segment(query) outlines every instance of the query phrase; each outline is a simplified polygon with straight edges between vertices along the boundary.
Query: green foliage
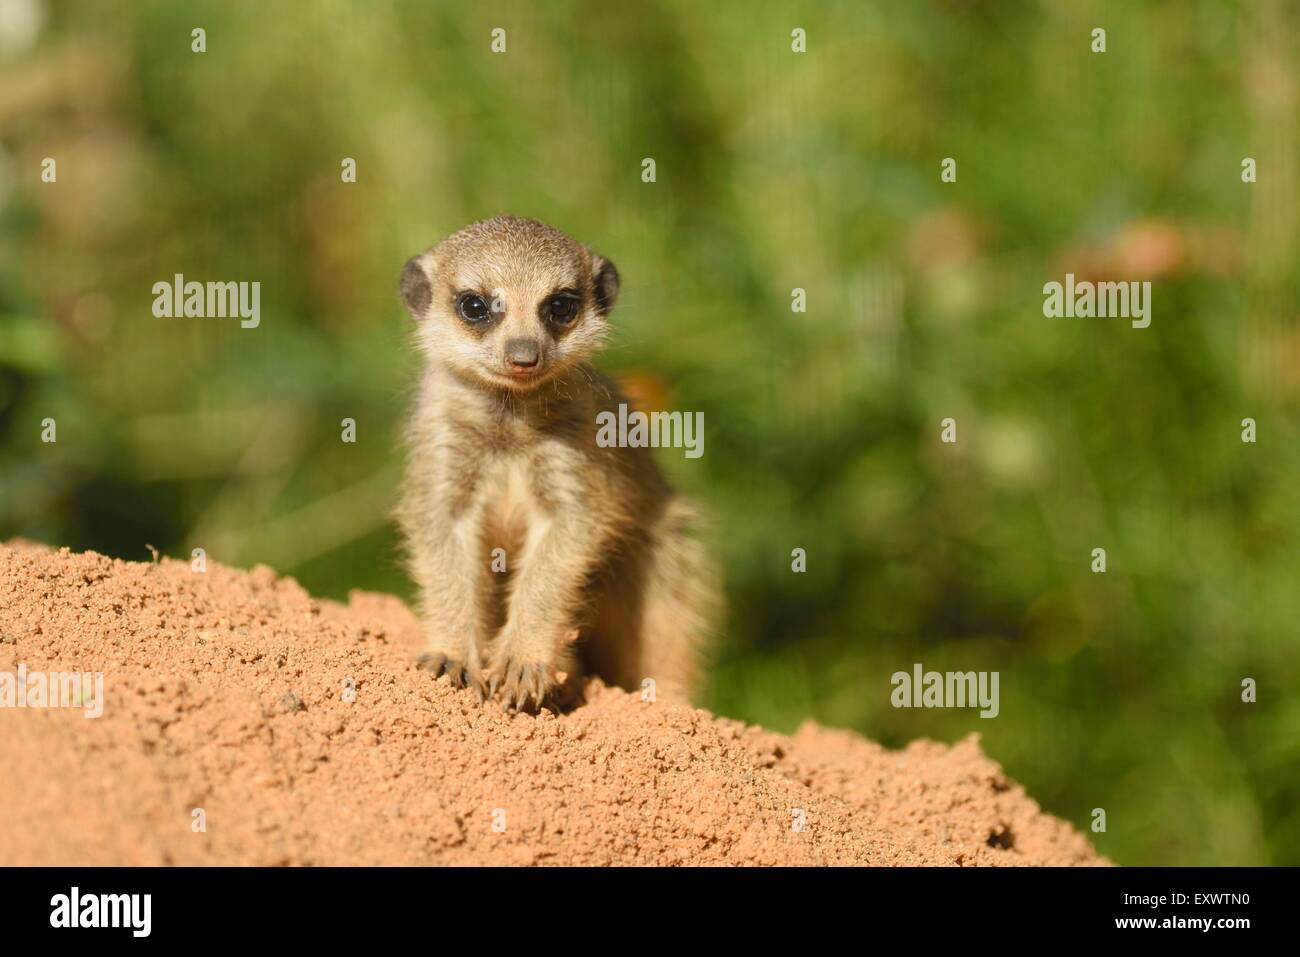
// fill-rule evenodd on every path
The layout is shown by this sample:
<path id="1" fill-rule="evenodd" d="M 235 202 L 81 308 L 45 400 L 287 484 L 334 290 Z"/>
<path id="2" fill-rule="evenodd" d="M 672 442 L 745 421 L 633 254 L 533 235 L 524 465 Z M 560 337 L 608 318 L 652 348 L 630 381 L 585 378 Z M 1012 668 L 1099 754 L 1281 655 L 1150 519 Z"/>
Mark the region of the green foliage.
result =
<path id="1" fill-rule="evenodd" d="M 1300 406 L 1295 130 L 1297 13 L 1279 3 L 697 3 L 93 3 L 58 4 L 37 46 L 0 61 L 0 496 L 0 537 L 18 535 L 143 561 L 146 541 L 175 556 L 199 545 L 226 564 L 269 563 L 326 596 L 361 588 L 409 593 L 389 516 L 400 467 L 397 431 L 415 367 L 395 283 L 404 259 L 467 221 L 504 211 L 546 219 L 613 258 L 625 281 L 606 368 L 667 385 L 671 407 L 705 412 L 704 458 L 662 457 L 677 482 L 714 511 L 730 606 L 707 701 L 716 711 L 788 730 L 808 715 L 898 745 L 922 735 L 951 741 L 973 731 L 1045 807 L 1086 829 L 1095 806 L 1108 812 L 1096 846 L 1122 863 L 1300 863 L 1300 590 L 1296 586 Z M 1043 317 L 1041 286 L 1070 272 L 1153 281 L 1153 323 Z M 916 661 L 933 670 L 999 670 L 1002 714 L 891 708 L 889 676 Z M 242 331 L 234 320 L 153 318 L 151 285 L 185 277 L 262 282 L 262 326 Z M 43 156 L 58 158 L 58 184 L 38 180 Z M 1259 704 L 1240 702 L 1242 678 L 1259 680 Z M 1260 161 L 1259 183 L 1241 182 L 1242 157 Z M 1089 51 L 1092 27 L 1108 29 L 1107 53 Z M 338 441 L 343 417 L 358 421 L 358 443 Z M 943 418 L 958 421 L 956 445 L 938 441 Z M 507 53 L 489 52 L 492 28 L 507 29 Z M 39 442 L 44 417 L 57 419 L 58 443 Z M 1239 440 L 1244 417 L 1258 420 L 1259 442 Z M 808 549 L 807 573 L 790 572 L 794 547 Z M 343 157 L 357 160 L 357 183 L 339 181 Z M 958 160 L 957 182 L 940 182 L 942 158 Z M 808 53 L 790 51 L 792 28 L 807 30 Z M 207 29 L 207 53 L 189 50 L 195 26 Z M 1089 571 L 1095 547 L 1107 549 L 1107 573 Z M 657 183 L 641 182 L 642 158 L 656 159 Z M 791 313 L 794 288 L 807 290 L 807 313 Z"/>

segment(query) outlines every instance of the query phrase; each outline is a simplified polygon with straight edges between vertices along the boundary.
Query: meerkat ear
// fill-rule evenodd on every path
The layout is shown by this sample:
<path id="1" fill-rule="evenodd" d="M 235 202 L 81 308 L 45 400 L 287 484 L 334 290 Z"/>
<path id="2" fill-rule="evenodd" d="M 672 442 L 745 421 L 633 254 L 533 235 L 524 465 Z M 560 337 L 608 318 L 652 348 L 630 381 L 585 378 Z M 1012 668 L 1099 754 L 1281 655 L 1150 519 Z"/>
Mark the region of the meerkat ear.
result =
<path id="1" fill-rule="evenodd" d="M 593 253 L 592 262 L 594 297 L 597 309 L 602 316 L 608 315 L 618 297 L 620 282 L 618 271 L 612 262 Z"/>
<path id="2" fill-rule="evenodd" d="M 405 307 L 415 320 L 423 320 L 432 299 L 432 285 L 422 263 L 422 256 L 414 256 L 405 263 L 401 274 L 399 286 L 401 299 Z"/>

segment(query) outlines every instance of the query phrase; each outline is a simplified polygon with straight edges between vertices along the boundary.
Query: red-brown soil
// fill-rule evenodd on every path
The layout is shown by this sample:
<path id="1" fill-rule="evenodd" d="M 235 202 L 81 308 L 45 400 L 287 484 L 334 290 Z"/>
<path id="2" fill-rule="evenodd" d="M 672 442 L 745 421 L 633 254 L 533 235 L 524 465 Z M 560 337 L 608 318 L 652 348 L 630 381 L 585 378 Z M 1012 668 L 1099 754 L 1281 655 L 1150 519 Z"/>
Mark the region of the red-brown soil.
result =
<path id="1" fill-rule="evenodd" d="M 952 746 L 920 741 L 894 753 L 856 735 L 807 724 L 792 737 L 592 684 L 585 703 L 566 715 L 507 714 L 413 667 L 419 626 L 404 604 L 392 597 L 355 592 L 347 606 L 317 599 L 264 566 L 247 573 L 211 563 L 203 574 L 182 562 L 134 563 L 20 543 L 0 546 L 0 670 L 103 672 L 103 715 L 90 720 L 78 709 L 0 708 L 0 864 L 568 864 L 966 865 L 1104 863 L 1072 827 L 1044 813 L 982 753 L 974 737 Z M 206 830 L 196 830 L 194 809 L 201 809 Z"/>

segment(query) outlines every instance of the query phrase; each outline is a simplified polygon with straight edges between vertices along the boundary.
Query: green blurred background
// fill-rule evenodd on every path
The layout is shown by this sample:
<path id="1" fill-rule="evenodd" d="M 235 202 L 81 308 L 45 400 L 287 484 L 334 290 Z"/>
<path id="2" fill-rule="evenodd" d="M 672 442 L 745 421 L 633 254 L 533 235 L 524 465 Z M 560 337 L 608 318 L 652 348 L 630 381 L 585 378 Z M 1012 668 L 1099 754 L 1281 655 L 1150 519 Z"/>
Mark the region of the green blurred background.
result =
<path id="1" fill-rule="evenodd" d="M 675 481 L 714 512 L 730 607 L 702 705 L 785 731 L 809 716 L 899 746 L 918 736 L 955 740 L 971 732 L 1044 807 L 1087 830 L 1095 806 L 1108 813 L 1096 847 L 1123 864 L 1300 864 L 1299 499 L 1300 6 L 1276 0 L 905 2 L 124 2 L 0 0 L 0 539 L 18 536 L 147 561 L 146 542 L 182 558 L 196 545 L 227 565 L 268 564 L 329 597 L 357 588 L 409 593 L 389 516 L 401 467 L 397 436 L 415 368 L 395 281 L 405 258 L 470 220 L 505 211 L 546 219 L 614 259 L 624 278 L 604 365 L 653 402 L 706 414 L 704 458 L 660 453 Z M 1002 714 L 891 708 L 889 675 L 917 661 L 931 670 L 999 670 Z M 1153 281 L 1153 322 L 1043 318 L 1042 285 L 1065 275 Z M 154 319 L 151 286 L 182 271 L 188 279 L 262 282 L 260 329 L 221 319 Z M 1259 680 L 1259 703 L 1241 703 L 1242 678 Z M 938 441 L 943 418 L 958 421 L 956 445 Z M 358 421 L 357 444 L 339 441 L 344 416 Z M 57 184 L 40 182 L 42 158 L 57 159 Z M 958 160 L 957 183 L 940 182 L 942 158 Z M 39 441 L 44 417 L 57 419 L 58 443 Z M 1108 572 L 1089 571 L 1094 547 L 1107 548 Z M 1259 442 L 1240 441 L 1245 416 L 1258 420 Z M 207 53 L 191 53 L 192 28 L 207 29 Z M 344 157 L 357 160 L 357 183 L 340 182 Z M 1258 160 L 1258 183 L 1241 182 L 1246 156 Z M 793 548 L 807 549 L 807 573 L 791 572 Z M 807 313 L 791 312 L 792 289 L 807 290 Z M 792 29 L 807 31 L 807 53 L 791 52 Z M 506 54 L 490 52 L 495 27 L 506 29 Z M 1089 49 L 1097 26 L 1107 29 L 1107 52 Z M 644 157 L 656 159 L 657 182 L 641 181 Z"/>

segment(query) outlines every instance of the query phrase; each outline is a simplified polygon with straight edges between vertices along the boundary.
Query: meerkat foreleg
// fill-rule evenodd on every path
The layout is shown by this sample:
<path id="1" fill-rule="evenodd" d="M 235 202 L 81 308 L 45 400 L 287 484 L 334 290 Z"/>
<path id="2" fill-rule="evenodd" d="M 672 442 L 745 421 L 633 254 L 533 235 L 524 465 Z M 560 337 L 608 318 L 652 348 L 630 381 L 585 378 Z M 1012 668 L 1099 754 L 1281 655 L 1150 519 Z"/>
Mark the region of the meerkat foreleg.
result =
<path id="1" fill-rule="evenodd" d="M 539 707 L 557 683 L 557 670 L 567 667 L 574 626 L 583 604 L 583 584 L 595 562 L 600 548 L 599 526 L 576 515 L 548 522 L 530 531 L 509 599 L 506 622 L 496 640 L 488 673 L 489 697 L 501 689 L 505 706 L 524 707 L 530 700 Z"/>
<path id="2" fill-rule="evenodd" d="M 491 588 L 488 569 L 478 558 L 476 538 L 468 522 L 447 533 L 423 535 L 412 545 L 412 573 L 418 585 L 426 632 L 426 651 L 420 657 L 418 666 L 437 675 L 446 673 L 454 686 L 473 688 L 482 700 L 484 688 L 483 655 L 487 595 Z"/>

